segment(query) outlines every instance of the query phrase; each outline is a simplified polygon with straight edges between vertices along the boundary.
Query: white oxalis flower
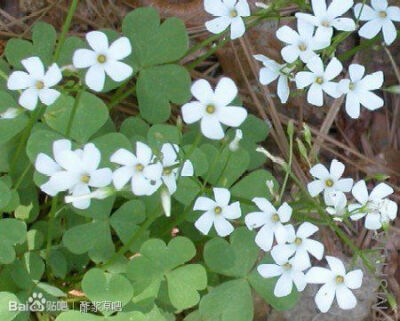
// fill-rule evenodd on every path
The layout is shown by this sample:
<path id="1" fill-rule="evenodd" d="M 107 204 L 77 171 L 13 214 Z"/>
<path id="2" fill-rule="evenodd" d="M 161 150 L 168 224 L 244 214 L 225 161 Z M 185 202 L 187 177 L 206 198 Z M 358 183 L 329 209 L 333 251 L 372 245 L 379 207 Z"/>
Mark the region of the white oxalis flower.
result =
<path id="1" fill-rule="evenodd" d="M 297 73 L 295 77 L 297 88 L 302 89 L 310 86 L 307 96 L 307 100 L 309 103 L 319 107 L 323 105 L 324 100 L 323 96 L 323 92 L 325 92 L 330 96 L 337 99 L 341 94 L 338 88 L 338 83 L 331 81 L 341 73 L 343 67 L 340 61 L 334 57 L 325 68 L 322 60 L 319 56 L 312 58 L 307 64 L 307 68 L 311 71 L 302 71 Z"/>
<path id="2" fill-rule="evenodd" d="M 222 125 L 233 127 L 238 127 L 243 123 L 247 116 L 247 110 L 242 107 L 232 106 L 228 105 L 234 100 L 238 93 L 238 90 L 234 82 L 229 78 L 223 77 L 218 83 L 214 91 L 208 81 L 204 80 L 199 80 L 194 83 L 191 88 L 192 95 L 198 100 L 185 104 L 182 108 L 182 115 L 183 119 L 187 124 L 191 124 L 200 121 L 201 132 L 205 136 L 210 139 L 218 140 L 223 138 L 225 134 Z"/>
<path id="3" fill-rule="evenodd" d="M 177 188 L 176 182 L 178 175 L 185 177 L 189 176 L 193 176 L 194 172 L 193 165 L 190 160 L 186 160 L 181 169 L 180 169 L 178 157 L 179 149 L 179 145 L 167 143 L 162 146 L 161 151 L 162 156 L 161 159 L 161 163 L 163 167 L 162 178 L 163 183 L 165 184 L 170 194 L 170 195 L 174 194 Z"/>
<path id="4" fill-rule="evenodd" d="M 218 235 L 224 237 L 230 234 L 234 231 L 234 226 L 227 220 L 238 219 L 241 215 L 240 203 L 236 202 L 229 204 L 231 196 L 230 191 L 225 188 L 213 188 L 213 191 L 215 200 L 202 196 L 196 199 L 193 210 L 198 211 L 205 211 L 205 213 L 200 216 L 195 223 L 195 227 L 203 234 L 207 235 L 213 225 Z"/>
<path id="5" fill-rule="evenodd" d="M 360 114 L 360 105 L 364 105 L 367 109 L 372 111 L 382 107 L 384 103 L 383 99 L 371 91 L 381 88 L 383 84 L 384 78 L 383 72 L 379 71 L 365 76 L 365 67 L 358 64 L 353 64 L 349 66 L 349 73 L 350 79 L 344 79 L 339 82 L 339 90 L 346 95 L 346 111 L 349 116 L 353 118 L 359 118 Z"/>
<path id="6" fill-rule="evenodd" d="M 314 15 L 303 13 L 296 13 L 297 18 L 308 22 L 317 27 L 315 37 L 321 41 L 326 41 L 332 38 L 334 28 L 343 31 L 352 31 L 356 29 L 356 25 L 353 19 L 340 17 L 345 13 L 353 6 L 353 0 L 333 0 L 327 9 L 326 0 L 312 0 L 312 7 Z"/>
<path id="7" fill-rule="evenodd" d="M 290 92 L 289 83 L 289 78 L 293 68 L 289 68 L 286 64 L 280 64 L 273 60 L 263 55 L 254 55 L 255 59 L 263 63 L 264 67 L 260 69 L 259 78 L 261 85 L 268 85 L 277 79 L 278 79 L 277 90 L 277 94 L 280 99 L 281 103 L 286 103 L 289 97 Z"/>
<path id="8" fill-rule="evenodd" d="M 38 172 L 50 177 L 48 182 L 40 186 L 41 190 L 49 195 L 54 196 L 60 192 L 68 190 L 73 197 L 83 196 L 91 193 L 91 188 L 101 188 L 110 184 L 112 179 L 112 171 L 108 168 L 98 168 L 101 160 L 101 153 L 93 143 L 86 144 L 82 149 L 71 150 L 71 141 L 63 139 L 53 142 L 53 153 L 54 159 L 43 153 L 39 154 L 35 162 L 35 167 Z M 75 208 L 85 209 L 90 206 L 90 198 L 78 198 L 72 203 Z"/>
<path id="9" fill-rule="evenodd" d="M 307 284 L 303 266 L 297 264 L 293 258 L 289 259 L 283 255 L 276 256 L 276 252 L 272 252 L 271 254 L 276 264 L 260 264 L 257 268 L 257 270 L 262 277 L 267 278 L 279 277 L 276 283 L 274 290 L 274 295 L 277 297 L 283 297 L 289 295 L 292 291 L 294 283 L 298 291 L 301 292 L 304 290 Z"/>
<path id="10" fill-rule="evenodd" d="M 311 175 L 316 179 L 315 181 L 308 183 L 307 187 L 309 192 L 312 197 L 319 195 L 324 190 L 324 198 L 326 203 L 329 202 L 329 198 L 331 193 L 336 191 L 345 192 L 350 192 L 352 188 L 353 184 L 353 179 L 349 178 L 341 178 L 343 174 L 345 169 L 345 165 L 334 158 L 331 163 L 329 171 L 323 164 L 318 164 L 312 167 L 310 170 Z"/>
<path id="11" fill-rule="evenodd" d="M 122 37 L 116 40 L 110 45 L 107 37 L 105 33 L 98 31 L 93 31 L 86 34 L 87 41 L 92 50 L 88 49 L 80 49 L 76 50 L 73 56 L 73 64 L 75 68 L 80 69 L 89 68 L 87 72 L 86 71 L 85 81 L 88 87 L 93 90 L 98 92 L 104 89 L 106 73 L 113 81 L 120 82 L 130 77 L 133 71 L 132 67 L 120 61 L 131 55 L 132 49 L 129 39 L 126 37 Z"/>
<path id="12" fill-rule="evenodd" d="M 351 290 L 360 288 L 362 284 L 363 272 L 359 269 L 346 273 L 345 267 L 341 260 L 337 258 L 329 256 L 325 256 L 330 269 L 319 267 L 313 267 L 307 272 L 306 277 L 307 283 L 314 284 L 324 284 L 318 291 L 315 297 L 315 301 L 321 312 L 327 312 L 330 308 L 336 295 L 337 302 L 340 308 L 346 310 L 354 308 L 357 304 L 357 300 Z"/>
<path id="13" fill-rule="evenodd" d="M 342 221 L 342 216 L 346 214 L 347 207 L 347 200 L 346 196 L 343 192 L 339 191 L 335 191 L 330 193 L 326 200 L 326 205 L 328 206 L 326 209 L 327 212 L 335 218 L 332 218 L 336 221 Z"/>
<path id="14" fill-rule="evenodd" d="M 247 0 L 204 0 L 204 7 L 207 12 L 216 17 L 215 19 L 206 22 L 205 25 L 208 31 L 212 33 L 217 34 L 222 32 L 231 26 L 231 39 L 235 39 L 241 37 L 245 33 L 246 29 L 243 17 L 247 17 L 251 15 L 250 10 Z"/>
<path id="15" fill-rule="evenodd" d="M 51 88 L 58 84 L 62 79 L 62 74 L 57 64 L 52 64 L 46 72 L 43 64 L 39 57 L 29 57 L 31 58 L 23 59 L 21 62 L 27 72 L 21 71 L 14 71 L 10 76 L 7 83 L 8 89 L 13 90 L 22 90 L 22 93 L 19 98 L 19 104 L 23 107 L 29 110 L 34 110 L 37 106 L 39 100 L 45 105 L 50 105 L 54 103 L 60 95 L 60 92 Z"/>
<path id="16" fill-rule="evenodd" d="M 120 190 L 131 180 L 131 190 L 136 196 L 151 195 L 158 190 L 161 185 L 161 179 L 163 168 L 161 163 L 154 161 L 154 156 L 150 147 L 141 142 L 136 142 L 136 155 L 125 149 L 119 149 L 111 156 L 110 161 L 122 166 L 113 172 L 113 182 L 116 189 Z"/>
<path id="17" fill-rule="evenodd" d="M 304 269 L 311 267 L 311 263 L 309 255 L 310 254 L 316 258 L 316 259 L 321 260 L 323 256 L 324 250 L 323 244 L 315 240 L 308 238 L 318 231 L 318 227 L 308 222 L 303 222 L 298 228 L 295 233 L 294 228 L 292 225 L 287 226 L 288 231 L 290 236 L 288 240 L 289 244 L 279 244 L 275 246 L 272 250 L 271 254 L 275 257 L 280 258 L 284 260 L 285 257 L 290 257 L 294 255 L 293 259 L 293 263 L 298 267 Z"/>
<path id="18" fill-rule="evenodd" d="M 351 215 L 352 220 L 358 220 L 366 216 L 365 223 L 365 228 L 371 230 L 379 230 L 383 225 L 396 218 L 398 210 L 398 205 L 393 201 L 386 198 L 394 192 L 393 188 L 384 183 L 381 183 L 374 188 L 369 195 L 365 181 L 362 180 L 356 183 L 351 191 L 354 197 L 358 202 L 358 204 L 349 204 L 349 211 L 356 214 Z"/>
<path id="19" fill-rule="evenodd" d="M 256 244 L 263 250 L 267 252 L 271 250 L 273 244 L 274 236 L 278 244 L 286 243 L 290 234 L 284 224 L 285 223 L 289 222 L 292 214 L 292 208 L 287 203 L 283 203 L 278 210 L 266 199 L 257 197 L 252 200 L 262 212 L 253 212 L 246 215 L 245 220 L 246 226 L 251 230 L 258 228 L 260 228 L 255 239 Z"/>
<path id="20" fill-rule="evenodd" d="M 312 58 L 316 56 L 315 51 L 323 49 L 330 45 L 330 41 L 325 39 L 325 42 L 315 38 L 314 33 L 315 29 L 313 25 L 303 20 L 298 19 L 297 24 L 297 32 L 288 26 L 283 26 L 277 30 L 276 34 L 278 39 L 287 44 L 281 51 L 281 55 L 286 62 L 291 63 L 295 62 L 299 57 L 305 64 Z"/>
<path id="21" fill-rule="evenodd" d="M 397 36 L 397 31 L 393 21 L 398 22 L 400 21 L 400 8 L 395 6 L 388 6 L 388 2 L 385 0 L 371 0 L 372 7 L 362 3 L 358 3 L 354 8 L 354 15 L 362 21 L 369 21 L 361 27 L 359 31 L 360 36 L 367 39 L 372 39 L 382 30 L 385 43 L 388 45 L 392 44 L 395 40 Z"/>

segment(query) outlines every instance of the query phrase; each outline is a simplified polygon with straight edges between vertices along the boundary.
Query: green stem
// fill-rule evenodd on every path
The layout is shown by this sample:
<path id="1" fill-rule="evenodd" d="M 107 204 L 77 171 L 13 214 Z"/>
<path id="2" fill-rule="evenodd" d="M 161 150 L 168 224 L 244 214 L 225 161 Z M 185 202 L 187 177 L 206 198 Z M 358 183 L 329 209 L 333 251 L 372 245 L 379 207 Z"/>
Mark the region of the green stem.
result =
<path id="1" fill-rule="evenodd" d="M 51 204 L 51 208 L 49 214 L 48 213 L 49 218 L 48 225 L 47 239 L 46 252 L 46 261 L 49 267 L 50 250 L 51 251 L 53 233 L 54 221 L 56 213 L 58 202 L 59 197 L 55 196 L 52 200 Z"/>
<path id="2" fill-rule="evenodd" d="M 111 101 L 108 106 L 109 111 L 110 110 L 117 105 L 126 98 L 131 95 L 135 93 L 137 87 L 133 86 L 130 88 L 125 92 L 121 94 L 119 94 L 114 98 Z"/>
<path id="3" fill-rule="evenodd" d="M 279 197 L 279 199 L 278 203 L 280 203 L 283 197 L 288 181 L 292 166 L 293 156 L 293 134 L 292 134 L 290 135 L 289 136 L 289 156 L 288 165 L 286 169 L 286 172 Z"/>
<path id="4" fill-rule="evenodd" d="M 72 0 L 71 6 L 70 7 L 65 21 L 63 25 L 61 34 L 60 35 L 53 59 L 54 61 L 58 60 L 60 55 L 61 49 L 65 41 L 65 39 L 72 21 L 74 13 L 75 13 L 79 0 Z"/>

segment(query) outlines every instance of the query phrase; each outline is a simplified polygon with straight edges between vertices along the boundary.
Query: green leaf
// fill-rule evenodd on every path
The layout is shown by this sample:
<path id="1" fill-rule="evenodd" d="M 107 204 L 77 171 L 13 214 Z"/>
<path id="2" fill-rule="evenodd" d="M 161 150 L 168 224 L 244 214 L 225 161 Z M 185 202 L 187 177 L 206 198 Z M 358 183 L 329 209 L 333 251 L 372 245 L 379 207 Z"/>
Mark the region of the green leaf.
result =
<path id="1" fill-rule="evenodd" d="M 175 61 L 181 58 L 187 50 L 188 46 L 188 36 L 184 25 L 182 21 L 176 18 L 169 18 L 160 26 L 160 17 L 156 9 L 149 8 L 140 8 L 130 13 L 124 18 L 122 26 L 123 34 L 131 40 L 134 51 L 134 56 L 137 66 L 141 67 L 167 63 Z"/>
<path id="2" fill-rule="evenodd" d="M 233 196 L 244 199 L 251 200 L 255 197 L 264 197 L 270 200 L 272 199 L 272 195 L 267 187 L 266 182 L 268 180 L 272 180 L 276 189 L 278 185 L 276 180 L 269 171 L 262 170 L 257 170 L 251 173 L 242 179 L 232 187 L 231 192 Z"/>
<path id="3" fill-rule="evenodd" d="M 250 284 L 259 295 L 269 304 L 275 309 L 281 311 L 290 309 L 294 307 L 299 299 L 300 294 L 294 287 L 292 293 L 285 297 L 279 298 L 274 295 L 274 290 L 276 282 L 278 278 L 263 278 L 258 272 L 256 266 L 247 278 Z M 259 264 L 271 264 L 275 262 L 270 255 L 266 254 L 265 258 Z"/>
<path id="4" fill-rule="evenodd" d="M 31 134 L 27 143 L 26 151 L 30 161 L 34 164 L 39 153 L 44 153 L 51 157 L 53 156 L 52 150 L 53 142 L 60 139 L 64 138 L 63 136 L 53 131 L 47 130 L 37 130 Z"/>
<path id="5" fill-rule="evenodd" d="M 34 51 L 32 43 L 26 40 L 18 39 L 13 38 L 8 41 L 4 51 L 4 53 L 9 63 L 10 64 L 17 69 L 24 69 L 23 65 L 21 64 L 21 60 L 30 57 L 34 55 Z"/>
<path id="6" fill-rule="evenodd" d="M 164 124 L 157 124 L 152 126 L 149 130 L 147 134 L 147 138 L 149 145 L 160 150 L 163 144 L 168 143 L 175 144 L 179 144 L 181 139 L 181 134 L 177 127 L 175 126 Z"/>
<path id="7" fill-rule="evenodd" d="M 126 119 L 125 119 L 123 123 L 121 125 L 120 132 L 129 138 L 134 138 L 139 137 L 144 139 L 147 137 L 147 133 L 149 129 L 149 125 L 142 119 L 138 117 L 130 117 Z"/>
<path id="8" fill-rule="evenodd" d="M 55 28 L 51 25 L 43 22 L 38 22 L 33 26 L 32 31 L 32 39 L 34 47 L 35 52 L 41 59 L 44 64 L 48 66 L 52 63 L 53 57 L 53 53 L 56 41 L 56 37 L 57 37 Z"/>
<path id="9" fill-rule="evenodd" d="M 207 265 L 212 271 L 223 275 L 235 277 L 246 277 L 253 267 L 258 257 L 259 250 L 254 241 L 255 234 L 244 227 L 242 227 L 235 230 L 230 237 L 230 243 L 221 238 L 217 237 L 207 242 L 204 249 L 204 258 Z"/>
<path id="10" fill-rule="evenodd" d="M 141 72 L 137 81 L 137 94 L 141 116 L 151 123 L 158 123 L 163 122 L 169 119 L 171 112 L 170 102 L 180 105 L 185 103 L 191 98 L 190 89 L 191 79 L 187 70 L 183 67 L 176 65 L 164 65 L 162 66 L 157 66 L 146 69 Z"/>
<path id="11" fill-rule="evenodd" d="M 202 290 L 206 288 L 207 284 L 207 275 L 203 266 L 198 264 L 190 264 L 178 268 L 166 274 L 166 276 L 168 283 L 168 292 L 171 303 L 179 310 L 184 310 L 196 305 L 200 301 L 200 296 L 197 290 Z"/>
<path id="12" fill-rule="evenodd" d="M 72 65 L 72 60 L 74 52 L 78 49 L 85 47 L 85 41 L 78 37 L 72 36 L 74 37 L 68 37 L 66 38 L 60 51 L 60 56 L 56 63 L 60 66 L 68 65 Z"/>
<path id="13" fill-rule="evenodd" d="M 24 254 L 22 258 L 13 263 L 11 275 L 15 283 L 22 289 L 32 290 L 41 278 L 45 270 L 45 266 L 41 257 L 37 254 L 33 252 L 29 252 Z"/>
<path id="14" fill-rule="evenodd" d="M 140 312 L 136 311 L 132 312 L 121 312 L 116 315 L 111 317 L 109 316 L 101 316 L 95 315 L 88 313 L 82 313 L 79 311 L 70 311 L 60 314 L 56 319 L 56 321 L 150 321 L 146 314 L 146 316 Z"/>
<path id="15" fill-rule="evenodd" d="M 6 207 L 9 203 L 11 199 L 11 193 L 10 189 L 7 185 L 7 184 L 2 181 L 0 181 L 0 209 L 2 209 Z"/>
<path id="16" fill-rule="evenodd" d="M 111 133 L 95 138 L 91 142 L 95 144 L 98 149 L 100 150 L 102 157 L 100 165 L 102 167 L 111 167 L 116 164 L 110 162 L 110 158 L 112 154 L 114 154 L 117 150 L 122 148 L 130 150 L 131 148 L 131 144 L 128 138 L 124 135 L 120 133 Z"/>
<path id="17" fill-rule="evenodd" d="M 133 289 L 129 281 L 124 277 L 122 275 L 106 273 L 99 269 L 94 268 L 86 273 L 82 281 L 82 289 L 89 299 L 93 302 L 121 302 L 122 306 L 125 306 L 131 299 L 133 295 Z M 105 316 L 112 314 L 113 310 L 108 310 L 105 308 L 101 311 Z"/>
<path id="18" fill-rule="evenodd" d="M 175 193 L 173 195 L 174 198 L 180 202 L 185 205 L 189 205 L 199 194 L 201 191 L 201 187 L 193 178 L 189 177 L 180 177 L 177 185 L 177 189 Z"/>
<path id="19" fill-rule="evenodd" d="M 255 143 L 263 141 L 267 138 L 270 129 L 270 125 L 261 119 L 251 114 L 249 114 L 245 121 L 243 123 L 240 127 L 240 128 L 243 132 L 243 140 L 248 140 Z"/>
<path id="20" fill-rule="evenodd" d="M 54 250 L 50 252 L 49 260 L 49 264 L 54 275 L 59 278 L 64 279 L 68 271 L 68 263 L 66 258 L 62 251 L 56 250 Z"/>
<path id="21" fill-rule="evenodd" d="M 14 246 L 17 244 L 22 244 L 25 242 L 27 233 L 27 228 L 25 223 L 21 221 L 14 219 L 0 219 L 0 264 L 8 264 L 12 263 L 15 259 L 15 253 Z M 5 183 L 0 182 L 0 186 Z M 0 195 L 2 195 L 1 190 Z"/>
<path id="22" fill-rule="evenodd" d="M 217 320 L 224 321 L 253 321 L 253 300 L 250 287 L 245 279 L 239 279 L 237 280 L 227 281 L 212 289 L 208 294 L 204 296 L 200 302 L 199 309 L 203 321 L 213 321 Z"/>
<path id="23" fill-rule="evenodd" d="M 44 117 L 49 126 L 63 135 L 67 134 L 68 129 L 71 117 L 73 117 L 70 132 L 70 137 L 81 143 L 85 143 L 104 125 L 108 118 L 108 111 L 107 107 L 102 100 L 94 95 L 87 92 L 82 92 L 75 114 L 73 114 L 75 99 L 70 96 L 62 95 L 60 97 L 56 102 L 47 108 Z"/>
<path id="24" fill-rule="evenodd" d="M 17 315 L 18 315 L 19 311 L 10 311 L 10 305 L 9 307 L 10 302 L 14 302 L 17 304 L 21 303 L 20 302 L 17 297 L 13 294 L 8 292 L 0 292 L 0 320 L 5 321 L 10 321 L 14 320 Z"/>

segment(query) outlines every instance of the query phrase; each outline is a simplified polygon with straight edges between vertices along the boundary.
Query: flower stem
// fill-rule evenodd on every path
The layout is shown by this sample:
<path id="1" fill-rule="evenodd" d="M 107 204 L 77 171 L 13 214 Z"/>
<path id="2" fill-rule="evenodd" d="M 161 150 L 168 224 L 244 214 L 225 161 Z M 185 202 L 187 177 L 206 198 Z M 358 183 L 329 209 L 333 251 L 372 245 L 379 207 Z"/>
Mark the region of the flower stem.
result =
<path id="1" fill-rule="evenodd" d="M 47 237 L 46 254 L 46 259 L 47 267 L 49 268 L 49 261 L 52 243 L 54 220 L 56 214 L 59 197 L 60 196 L 56 196 L 52 199 L 51 203 L 51 207 L 50 211 L 48 215 L 49 216 L 48 225 Z M 48 269 L 47 270 L 48 278 L 50 278 L 50 274 L 49 269 Z"/>

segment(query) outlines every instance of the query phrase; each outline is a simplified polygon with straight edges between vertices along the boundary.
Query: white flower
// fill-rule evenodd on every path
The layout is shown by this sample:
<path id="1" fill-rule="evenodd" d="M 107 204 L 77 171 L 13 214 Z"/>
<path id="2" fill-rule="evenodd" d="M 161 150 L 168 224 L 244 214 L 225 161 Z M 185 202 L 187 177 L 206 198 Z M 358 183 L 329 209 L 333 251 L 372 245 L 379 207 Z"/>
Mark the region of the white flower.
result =
<path id="1" fill-rule="evenodd" d="M 287 225 L 288 232 L 290 236 L 288 240 L 290 244 L 278 244 L 272 249 L 271 254 L 275 257 L 283 259 L 286 257 L 290 257 L 294 255 L 293 259 L 293 263 L 298 267 L 304 269 L 311 267 L 311 263 L 309 253 L 319 260 L 321 260 L 323 256 L 324 250 L 323 244 L 308 237 L 314 234 L 318 231 L 318 227 L 308 222 L 304 222 L 298 227 L 297 232 L 294 231 L 294 227 L 291 225 Z"/>
<path id="2" fill-rule="evenodd" d="M 307 63 L 307 68 L 311 71 L 302 71 L 297 73 L 295 77 L 297 88 L 302 89 L 310 86 L 307 97 L 308 102 L 316 106 L 322 106 L 324 101 L 323 92 L 325 92 L 333 98 L 338 98 L 341 94 L 338 89 L 337 83 L 331 81 L 341 73 L 343 67 L 340 61 L 334 56 L 325 69 L 321 58 L 317 56 L 313 58 Z"/>
<path id="3" fill-rule="evenodd" d="M 35 110 L 39 100 L 45 105 L 50 105 L 54 103 L 60 95 L 60 92 L 51 88 L 59 83 L 62 79 L 62 73 L 56 63 L 52 64 L 46 72 L 43 64 L 39 57 L 31 57 L 23 60 L 21 62 L 27 72 L 21 71 L 15 71 L 9 77 L 7 85 L 9 90 L 23 90 L 23 91 L 19 99 L 19 104 L 23 107 L 29 110 Z"/>
<path id="4" fill-rule="evenodd" d="M 240 147 L 239 144 L 243 137 L 243 133 L 242 130 L 238 129 L 235 132 L 235 136 L 231 142 L 230 142 L 229 146 L 229 150 L 233 152 L 236 152 L 239 148 Z"/>
<path id="5" fill-rule="evenodd" d="M 166 186 L 170 194 L 170 195 L 174 194 L 177 188 L 176 181 L 180 170 L 180 176 L 186 177 L 189 176 L 193 176 L 194 172 L 193 165 L 190 160 L 186 160 L 182 167 L 181 171 L 178 165 L 179 165 L 178 155 L 179 151 L 179 146 L 174 144 L 167 143 L 162 146 L 161 151 L 162 156 L 161 159 L 161 163 L 163 168 L 162 177 L 162 181 Z"/>
<path id="6" fill-rule="evenodd" d="M 13 107 L 9 107 L 11 108 L 8 108 L 4 111 L 0 113 L 0 119 L 13 119 L 17 117 L 17 116 L 23 112 L 23 110 Z"/>
<path id="7" fill-rule="evenodd" d="M 114 185 L 117 190 L 121 190 L 131 179 L 131 190 L 136 196 L 151 195 L 156 192 L 161 185 L 162 184 L 161 179 L 163 168 L 160 162 L 154 162 L 154 157 L 151 148 L 142 142 L 136 142 L 136 155 L 125 149 L 119 149 L 111 156 L 110 161 L 121 165 L 121 167 L 114 171 L 112 177 Z"/>
<path id="8" fill-rule="evenodd" d="M 333 28 L 343 31 L 352 31 L 356 29 L 355 22 L 350 18 L 346 18 L 340 17 L 345 13 L 353 6 L 353 0 L 333 0 L 327 9 L 326 0 L 312 0 L 312 7 L 314 15 L 303 13 L 296 13 L 296 17 L 312 24 L 317 27 L 315 37 L 321 41 L 325 41 L 332 38 L 333 32 Z"/>
<path id="9" fill-rule="evenodd" d="M 307 186 L 308 190 L 311 196 L 314 197 L 324 191 L 324 199 L 327 204 L 329 200 L 330 193 L 337 191 L 346 192 L 350 192 L 353 185 L 353 179 L 349 178 L 341 179 L 344 172 L 345 168 L 344 164 L 334 159 L 331 163 L 329 172 L 325 165 L 319 164 L 313 166 L 310 170 L 311 175 L 317 180 L 310 182 Z"/>
<path id="10" fill-rule="evenodd" d="M 171 195 L 168 189 L 169 188 L 163 187 L 162 186 L 160 195 L 161 197 L 161 202 L 163 210 L 167 218 L 171 216 Z"/>
<path id="11" fill-rule="evenodd" d="M 339 89 L 343 94 L 347 95 L 346 100 L 346 111 L 349 116 L 353 118 L 359 118 L 360 114 L 360 105 L 364 106 L 368 109 L 372 111 L 382 107 L 384 103 L 383 99 L 372 92 L 382 87 L 384 79 L 383 72 L 379 71 L 365 76 L 365 67 L 358 64 L 353 64 L 349 66 L 349 71 L 350 79 L 344 79 L 339 82 Z"/>
<path id="12" fill-rule="evenodd" d="M 342 261 L 337 258 L 329 256 L 325 256 L 330 268 L 330 269 L 319 267 L 313 267 L 307 272 L 306 277 L 307 283 L 314 284 L 324 284 L 318 291 L 315 298 L 316 303 L 321 312 L 327 312 L 330 308 L 336 295 L 337 302 L 340 308 L 346 310 L 354 308 L 357 304 L 357 300 L 351 290 L 357 289 L 361 287 L 363 276 L 363 272 L 360 270 L 354 270 L 348 273 L 346 271 Z"/>
<path id="13" fill-rule="evenodd" d="M 38 155 L 35 163 L 35 167 L 37 171 L 50 177 L 48 182 L 40 186 L 41 190 L 49 195 L 54 196 L 60 192 L 68 190 L 73 197 L 83 196 L 91 193 L 91 187 L 96 188 L 101 188 L 111 184 L 112 172 L 110 168 L 104 168 L 98 169 L 101 159 L 101 154 L 94 144 L 90 143 L 85 145 L 82 149 L 71 150 L 71 141 L 64 139 L 53 142 L 53 152 L 54 160 L 43 152 Z M 90 198 L 78 198 L 72 202 L 74 207 L 81 209 L 87 209 L 90 205 Z"/>
<path id="14" fill-rule="evenodd" d="M 201 132 L 208 138 L 218 140 L 224 138 L 224 131 L 221 124 L 232 127 L 237 127 L 241 125 L 247 117 L 247 113 L 246 109 L 242 107 L 228 106 L 235 98 L 238 94 L 238 90 L 234 82 L 229 78 L 222 78 L 218 83 L 214 92 L 207 80 L 199 80 L 194 83 L 191 88 L 192 95 L 199 101 L 193 101 L 182 106 L 182 113 L 183 119 L 186 123 L 191 124 L 200 121 Z"/>
<path id="15" fill-rule="evenodd" d="M 313 25 L 303 20 L 299 19 L 297 21 L 297 26 L 298 32 L 294 31 L 293 29 L 288 26 L 283 26 L 276 31 L 277 38 L 288 45 L 282 49 L 281 53 L 284 60 L 289 63 L 293 63 L 299 58 L 306 63 L 312 58 L 316 56 L 315 51 L 323 49 L 330 45 L 330 39 L 326 39 L 322 41 L 315 39 L 314 34 L 315 29 Z"/>
<path id="16" fill-rule="evenodd" d="M 261 227 L 256 236 L 255 241 L 260 248 L 265 251 L 270 251 L 273 245 L 274 235 L 278 244 L 282 244 L 288 241 L 289 233 L 283 223 L 287 223 L 290 219 L 292 214 L 292 208 L 287 203 L 283 203 L 278 210 L 265 198 L 254 198 L 253 201 L 262 212 L 253 212 L 248 214 L 245 218 L 246 226 L 251 230 Z"/>
<path id="17" fill-rule="evenodd" d="M 231 26 L 231 39 L 235 39 L 241 37 L 245 33 L 246 29 L 244 22 L 242 17 L 246 17 L 250 16 L 250 9 L 247 0 L 204 0 L 204 5 L 205 11 L 214 16 L 218 17 L 210 21 L 207 21 L 205 25 L 208 31 L 212 33 L 217 34 L 222 32 L 228 28 L 228 26 Z"/>
<path id="18" fill-rule="evenodd" d="M 388 185 L 384 183 L 381 183 L 374 188 L 369 195 L 365 181 L 359 181 L 353 186 L 352 193 L 354 197 L 358 202 L 358 204 L 349 204 L 349 211 L 356 214 L 351 215 L 352 220 L 358 220 L 366 216 L 365 223 L 365 228 L 371 230 L 379 230 L 383 225 L 396 218 L 398 210 L 397 204 L 386 198 L 395 191 Z"/>
<path id="19" fill-rule="evenodd" d="M 213 188 L 213 190 L 215 201 L 206 197 L 198 197 L 193 208 L 196 211 L 205 211 L 205 213 L 200 216 L 195 223 L 195 227 L 202 233 L 206 235 L 208 234 L 213 224 L 216 231 L 219 236 L 224 237 L 230 234 L 234 231 L 234 226 L 227 220 L 238 219 L 241 215 L 240 203 L 236 202 L 229 204 L 231 196 L 230 191 L 224 188 Z"/>
<path id="20" fill-rule="evenodd" d="M 342 221 L 341 215 L 342 216 L 346 214 L 347 199 L 346 196 L 343 192 L 339 191 L 332 191 L 334 192 L 330 192 L 326 200 L 326 204 L 327 206 L 326 211 L 331 215 L 336 217 L 332 218 L 337 221 Z"/>
<path id="21" fill-rule="evenodd" d="M 132 48 L 129 39 L 125 37 L 122 37 L 116 40 L 110 45 L 107 37 L 105 33 L 98 31 L 93 31 L 86 34 L 87 41 L 92 50 L 86 49 L 80 49 L 76 50 L 73 56 L 73 66 L 78 69 L 89 68 L 85 77 L 85 81 L 88 87 L 93 90 L 98 92 L 104 89 L 106 73 L 113 81 L 120 82 L 127 79 L 132 75 L 133 69 L 128 65 L 120 61 L 127 57 L 131 54 Z"/>
<path id="22" fill-rule="evenodd" d="M 68 195 L 64 198 L 66 204 L 67 203 L 71 203 L 76 204 L 77 202 L 89 200 L 93 199 L 97 199 L 102 200 L 110 196 L 114 193 L 113 189 L 109 187 L 103 187 L 105 188 L 101 188 L 94 190 L 94 191 L 87 194 L 84 194 L 76 196 Z"/>
<path id="23" fill-rule="evenodd" d="M 294 283 L 298 291 L 301 292 L 304 290 L 307 284 L 306 279 L 304 272 L 304 267 L 297 265 L 293 258 L 291 259 L 282 255 L 276 256 L 276 253 L 272 252 L 271 254 L 276 264 L 262 264 L 257 267 L 257 270 L 262 277 L 267 278 L 271 278 L 275 277 L 280 276 L 275 285 L 274 292 L 275 297 L 283 297 L 289 295 L 292 291 Z"/>
<path id="24" fill-rule="evenodd" d="M 395 26 L 392 21 L 399 22 L 400 20 L 400 8 L 395 6 L 388 6 L 388 2 L 385 0 L 371 0 L 372 7 L 361 3 L 357 4 L 354 8 L 354 15 L 362 21 L 369 21 L 361 27 L 359 31 L 359 35 L 364 38 L 369 39 L 373 38 L 382 30 L 385 43 L 388 45 L 392 44 L 395 40 L 397 36 L 397 31 Z"/>
<path id="25" fill-rule="evenodd" d="M 263 63 L 264 67 L 260 69 L 259 80 L 262 85 L 268 85 L 277 79 L 278 79 L 277 94 L 280 99 L 281 103 L 286 103 L 289 97 L 290 92 L 289 83 L 289 78 L 293 68 L 289 68 L 286 64 L 280 64 L 273 60 L 263 55 L 254 55 L 255 59 Z"/>

